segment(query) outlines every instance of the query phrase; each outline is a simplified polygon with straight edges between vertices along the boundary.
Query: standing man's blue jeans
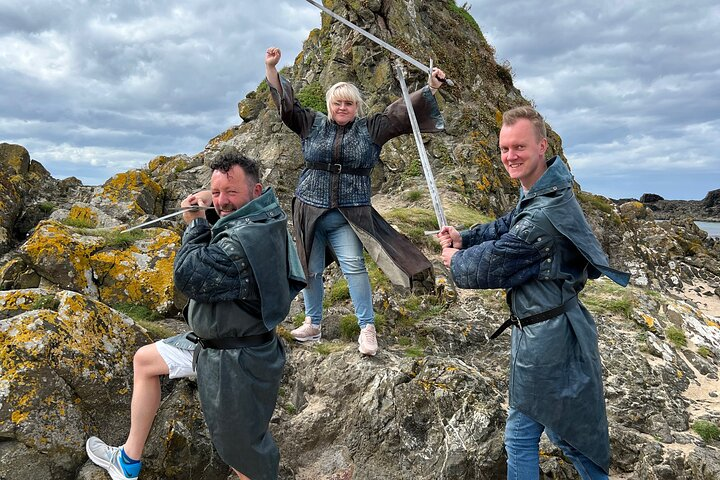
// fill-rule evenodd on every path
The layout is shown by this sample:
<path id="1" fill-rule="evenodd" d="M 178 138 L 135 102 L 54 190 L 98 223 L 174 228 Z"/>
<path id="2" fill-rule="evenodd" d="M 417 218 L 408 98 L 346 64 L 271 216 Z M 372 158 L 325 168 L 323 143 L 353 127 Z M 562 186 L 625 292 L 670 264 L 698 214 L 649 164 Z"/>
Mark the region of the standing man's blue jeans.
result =
<path id="1" fill-rule="evenodd" d="M 510 406 L 505 432 L 505 446 L 508 458 L 507 480 L 535 480 L 539 478 L 539 443 L 541 435 L 544 430 L 550 440 L 561 449 L 566 457 L 570 459 L 583 480 L 607 480 L 608 476 L 603 470 L 577 450 L 563 440 L 552 431 L 514 408 Z"/>
<path id="2" fill-rule="evenodd" d="M 360 328 L 368 324 L 374 323 L 371 288 L 363 254 L 363 245 L 345 218 L 339 210 L 332 209 L 320 217 L 316 223 L 312 249 L 308 263 L 309 276 L 306 287 L 303 291 L 306 316 L 310 316 L 314 325 L 320 325 L 323 314 L 323 299 L 324 291 L 322 274 L 325 267 L 325 250 L 327 245 L 331 247 L 345 276 Z"/>

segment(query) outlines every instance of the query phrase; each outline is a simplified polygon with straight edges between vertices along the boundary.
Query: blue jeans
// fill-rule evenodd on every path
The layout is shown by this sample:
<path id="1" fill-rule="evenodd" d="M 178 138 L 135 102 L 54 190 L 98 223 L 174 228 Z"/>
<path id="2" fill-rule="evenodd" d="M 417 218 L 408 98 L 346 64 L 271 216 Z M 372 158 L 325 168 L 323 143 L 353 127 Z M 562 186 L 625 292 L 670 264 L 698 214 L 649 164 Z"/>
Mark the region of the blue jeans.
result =
<path id="1" fill-rule="evenodd" d="M 535 480 L 539 478 L 539 443 L 541 435 L 544 430 L 550 440 L 561 449 L 566 457 L 571 460 L 574 466 L 583 480 L 608 480 L 608 475 L 593 462 L 562 439 L 552 431 L 514 408 L 510 407 L 505 432 L 505 446 L 508 458 L 508 463 L 507 480 Z"/>
<path id="2" fill-rule="evenodd" d="M 337 259 L 348 284 L 349 291 L 354 307 L 359 326 L 363 328 L 366 324 L 374 324 L 374 315 L 371 290 L 369 279 L 363 256 L 363 245 L 345 218 L 339 210 L 333 209 L 322 215 L 316 222 L 312 249 L 308 263 L 309 276 L 306 287 L 303 291 L 306 316 L 311 317 L 313 325 L 320 325 L 323 313 L 323 301 L 324 291 L 322 274 L 325 266 L 325 251 L 327 245 L 331 247 Z"/>

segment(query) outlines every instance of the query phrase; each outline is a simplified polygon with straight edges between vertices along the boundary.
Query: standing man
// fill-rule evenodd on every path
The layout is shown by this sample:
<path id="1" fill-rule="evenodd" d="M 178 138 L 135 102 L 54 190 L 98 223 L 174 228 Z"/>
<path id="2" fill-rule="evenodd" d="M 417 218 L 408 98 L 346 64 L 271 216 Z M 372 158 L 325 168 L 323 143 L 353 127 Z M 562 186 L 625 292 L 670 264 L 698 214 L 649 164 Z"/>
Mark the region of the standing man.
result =
<path id="1" fill-rule="evenodd" d="M 439 234 L 444 264 L 449 268 L 456 284 L 462 288 L 505 288 L 512 316 L 490 338 L 494 338 L 512 324 L 508 417 L 505 432 L 505 445 L 508 458 L 508 479 L 539 479 L 539 441 L 543 430 L 572 462 L 583 479 L 607 479 L 610 461 L 608 427 L 603 392 L 601 366 L 595 321 L 577 297 L 589 278 L 599 278 L 603 273 L 620 285 L 628 285 L 629 274 L 609 268 L 607 258 L 587 222 L 572 190 L 573 179 L 565 164 L 558 156 L 546 161 L 545 155 L 548 145 L 544 120 L 533 108 L 524 106 L 504 112 L 499 139 L 502 163 L 510 176 L 521 183 L 520 201 L 514 210 L 498 220 L 461 232 L 451 227 L 443 227 Z"/>

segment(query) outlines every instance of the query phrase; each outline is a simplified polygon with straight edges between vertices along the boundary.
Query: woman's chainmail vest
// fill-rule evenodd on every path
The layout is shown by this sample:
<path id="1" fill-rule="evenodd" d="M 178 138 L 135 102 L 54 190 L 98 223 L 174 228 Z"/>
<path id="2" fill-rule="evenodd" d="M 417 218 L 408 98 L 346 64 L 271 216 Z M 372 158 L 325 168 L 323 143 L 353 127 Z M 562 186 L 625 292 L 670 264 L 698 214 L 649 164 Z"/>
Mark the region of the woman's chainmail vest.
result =
<path id="1" fill-rule="evenodd" d="M 317 113 L 311 131 L 301 144 L 305 161 L 315 163 L 340 164 L 332 172 L 323 170 L 306 168 L 302 171 L 295 194 L 303 202 L 314 207 L 327 208 L 365 206 L 371 204 L 371 184 L 369 175 L 359 175 L 342 172 L 342 168 L 371 168 L 379 161 L 380 147 L 373 143 L 367 125 L 367 118 L 358 118 L 345 126 L 341 126 L 330 120 L 323 114 Z"/>

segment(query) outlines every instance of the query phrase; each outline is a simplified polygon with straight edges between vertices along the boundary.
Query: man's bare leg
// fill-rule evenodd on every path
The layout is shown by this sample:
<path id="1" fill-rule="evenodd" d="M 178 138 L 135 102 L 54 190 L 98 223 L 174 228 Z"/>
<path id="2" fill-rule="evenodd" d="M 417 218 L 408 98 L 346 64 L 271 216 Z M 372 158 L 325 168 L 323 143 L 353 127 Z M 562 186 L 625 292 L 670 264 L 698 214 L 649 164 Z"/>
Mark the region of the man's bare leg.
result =
<path id="1" fill-rule="evenodd" d="M 134 374 L 131 407 L 131 425 L 129 434 L 124 447 L 125 454 L 132 459 L 140 459 L 155 416 L 159 408 L 161 395 L 160 376 L 169 374 L 168 366 L 160 355 L 155 344 L 150 344 L 142 347 L 135 353 L 133 361 Z"/>
<path id="2" fill-rule="evenodd" d="M 233 468 L 231 466 L 231 468 L 236 475 L 237 475 L 240 480 L 250 480 L 249 477 L 246 476 L 242 474 Z"/>

